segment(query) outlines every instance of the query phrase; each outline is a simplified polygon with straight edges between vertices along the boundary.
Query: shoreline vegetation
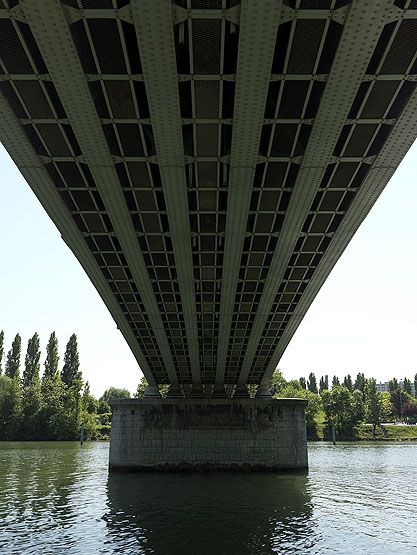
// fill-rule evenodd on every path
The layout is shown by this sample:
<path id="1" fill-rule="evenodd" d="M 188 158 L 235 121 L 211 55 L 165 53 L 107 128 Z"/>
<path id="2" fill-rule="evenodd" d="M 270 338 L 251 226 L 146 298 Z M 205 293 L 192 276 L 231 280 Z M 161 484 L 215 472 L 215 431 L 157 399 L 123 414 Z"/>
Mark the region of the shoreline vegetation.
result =
<path id="1" fill-rule="evenodd" d="M 88 382 L 84 381 L 81 371 L 76 334 L 72 334 L 66 346 L 62 367 L 59 369 L 58 340 L 53 331 L 47 344 L 43 372 L 41 376 L 41 356 L 39 335 L 35 333 L 28 342 L 23 368 L 21 373 L 21 338 L 18 333 L 4 358 L 4 332 L 0 331 L 0 441 L 79 440 L 82 428 L 84 440 L 107 440 L 110 434 L 111 414 L 110 399 L 130 398 L 131 394 L 127 389 L 109 387 L 98 400 L 91 394 Z M 378 392 L 375 378 L 365 378 L 364 373 L 358 373 L 354 381 L 349 373 L 342 381 L 335 375 L 330 383 L 327 374 L 318 380 L 312 371 L 307 378 L 287 381 L 278 368 L 273 374 L 270 386 L 274 398 L 295 397 L 307 399 L 306 416 L 307 437 L 309 441 L 332 440 L 333 428 L 337 441 L 417 441 L 417 373 L 412 381 L 407 378 L 399 382 L 395 377 L 389 382 L 388 391 Z M 133 396 L 139 398 L 144 395 L 147 385 L 146 379 L 142 377 Z M 256 396 L 257 384 L 247 385 L 250 397 Z M 162 383 L 159 387 L 162 396 L 166 396 L 170 386 Z M 230 392 L 233 386 L 226 386 Z"/>

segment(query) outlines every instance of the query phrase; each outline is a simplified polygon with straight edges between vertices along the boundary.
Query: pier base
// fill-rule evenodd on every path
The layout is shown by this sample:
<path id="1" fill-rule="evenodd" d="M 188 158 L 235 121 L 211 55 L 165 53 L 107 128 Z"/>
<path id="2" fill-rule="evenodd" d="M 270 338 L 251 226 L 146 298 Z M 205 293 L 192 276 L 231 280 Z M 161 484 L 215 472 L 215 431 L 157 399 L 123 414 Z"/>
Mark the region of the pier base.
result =
<path id="1" fill-rule="evenodd" d="M 166 471 L 267 471 L 305 469 L 308 465 L 305 417 L 306 400 L 298 399 L 220 399 L 203 399 L 199 398 L 169 399 L 142 398 L 114 400 L 110 402 L 113 410 L 109 466 L 110 470 Z"/>

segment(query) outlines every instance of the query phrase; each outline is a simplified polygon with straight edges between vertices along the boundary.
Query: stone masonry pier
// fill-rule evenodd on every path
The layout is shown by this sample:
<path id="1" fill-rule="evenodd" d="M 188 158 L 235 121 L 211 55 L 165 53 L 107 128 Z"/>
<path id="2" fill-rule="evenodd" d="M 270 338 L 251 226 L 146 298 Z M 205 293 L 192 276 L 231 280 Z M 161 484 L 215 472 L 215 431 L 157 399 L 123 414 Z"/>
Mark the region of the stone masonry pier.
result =
<path id="1" fill-rule="evenodd" d="M 145 398 L 115 400 L 111 401 L 113 411 L 109 463 L 110 470 L 165 471 L 268 471 L 304 469 L 308 467 L 305 416 L 306 401 L 299 399 L 192 399 L 154 399 Z"/>

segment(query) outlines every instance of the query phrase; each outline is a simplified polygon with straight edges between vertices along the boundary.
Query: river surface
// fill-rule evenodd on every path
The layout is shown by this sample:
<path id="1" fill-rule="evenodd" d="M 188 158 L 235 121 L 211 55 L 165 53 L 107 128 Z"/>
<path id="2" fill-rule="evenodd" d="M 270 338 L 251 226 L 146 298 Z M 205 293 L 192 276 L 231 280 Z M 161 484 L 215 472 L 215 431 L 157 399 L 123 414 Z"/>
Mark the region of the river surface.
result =
<path id="1" fill-rule="evenodd" d="M 417 444 L 341 444 L 335 447 L 328 444 L 312 444 L 309 448 L 310 468 L 308 474 L 107 474 L 108 443 L 87 443 L 82 447 L 75 443 L 0 443 L 0 555 L 95 554 L 230 555 L 253 554 L 334 554 L 417 555 Z"/>

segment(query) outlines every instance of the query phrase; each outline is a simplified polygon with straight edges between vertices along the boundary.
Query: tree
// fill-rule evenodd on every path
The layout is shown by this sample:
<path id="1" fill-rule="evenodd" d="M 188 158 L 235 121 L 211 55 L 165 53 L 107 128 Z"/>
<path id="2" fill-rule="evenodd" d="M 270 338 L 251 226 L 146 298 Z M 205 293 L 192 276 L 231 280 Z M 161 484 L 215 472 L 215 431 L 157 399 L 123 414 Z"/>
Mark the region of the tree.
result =
<path id="1" fill-rule="evenodd" d="M 353 390 L 353 386 L 352 379 L 350 374 L 348 374 L 348 375 L 344 377 L 344 381 L 343 384 L 348 390 L 352 392 Z"/>
<path id="2" fill-rule="evenodd" d="M 271 381 L 271 385 L 270 388 L 273 395 L 280 392 L 286 385 L 287 383 L 283 376 L 282 372 L 280 369 L 276 369 L 273 373 Z"/>
<path id="3" fill-rule="evenodd" d="M 328 377 L 327 375 L 325 376 L 320 378 L 319 386 L 319 390 L 320 394 L 325 390 L 328 390 L 329 388 Z"/>
<path id="4" fill-rule="evenodd" d="M 358 407 L 358 402 L 362 403 L 362 395 L 353 395 L 345 386 L 335 385 L 331 391 L 324 391 L 322 395 L 323 406 L 326 416 L 328 426 L 335 426 L 337 433 L 348 438 L 354 435 L 356 427 L 360 421 L 361 416 L 361 412 Z"/>
<path id="5" fill-rule="evenodd" d="M 60 431 L 65 439 L 77 439 L 79 434 L 81 410 L 80 402 L 81 396 L 81 391 L 83 386 L 82 375 L 79 369 L 80 364 L 76 334 L 72 334 L 66 346 L 64 357 L 64 365 L 61 372 L 61 379 L 64 385 L 63 401 L 65 417 L 61 423 L 61 427 Z"/>
<path id="6" fill-rule="evenodd" d="M 384 392 L 380 392 L 380 396 L 381 402 L 382 407 L 381 422 L 388 422 L 393 420 L 393 406 L 391 400 L 391 396 L 390 392 L 386 391 Z"/>
<path id="7" fill-rule="evenodd" d="M 40 405 L 40 379 L 39 375 L 40 369 L 40 343 L 38 334 L 36 332 L 29 340 L 25 360 L 25 367 L 23 372 L 22 385 L 22 408 L 23 416 L 22 437 L 29 439 L 38 439 L 40 430 L 38 424 Z"/>
<path id="8" fill-rule="evenodd" d="M 39 380 L 40 364 L 39 365 L 40 357 L 40 345 L 39 336 L 36 332 L 29 340 L 26 354 L 25 359 L 25 367 L 23 373 L 22 384 L 23 388 L 27 388 L 32 385 Z"/>
<path id="9" fill-rule="evenodd" d="M 57 376 L 58 372 L 59 355 L 58 354 L 58 341 L 54 331 L 52 332 L 49 339 L 46 349 L 47 355 L 44 364 L 44 371 L 43 378 L 54 378 Z"/>
<path id="10" fill-rule="evenodd" d="M 62 369 L 61 376 L 62 382 L 69 386 L 73 385 L 80 379 L 79 364 L 79 355 L 78 351 L 77 338 L 75 334 L 72 334 L 66 346 L 64 357 L 64 365 Z"/>
<path id="11" fill-rule="evenodd" d="M 101 414 L 107 413 L 111 413 L 111 408 L 109 403 L 110 399 L 117 399 L 130 398 L 131 396 L 130 392 L 125 388 L 121 388 L 111 387 L 107 389 L 99 399 L 98 404 L 98 413 Z"/>
<path id="12" fill-rule="evenodd" d="M 14 440 L 18 439 L 21 423 L 21 398 L 20 381 L 17 377 L 11 378 L 2 374 L 0 377 L 0 440 Z"/>
<path id="13" fill-rule="evenodd" d="M 365 373 L 358 373 L 355 381 L 353 385 L 353 390 L 360 390 L 363 394 L 365 390 L 365 386 L 366 380 L 364 374 Z"/>
<path id="14" fill-rule="evenodd" d="M 394 378 L 393 379 L 389 381 L 388 386 L 390 392 L 393 392 L 399 389 L 398 379 Z"/>
<path id="15" fill-rule="evenodd" d="M 412 393 L 412 387 L 411 380 L 405 377 L 403 383 L 403 390 L 407 393 L 411 395 Z"/>
<path id="16" fill-rule="evenodd" d="M 339 378 L 335 375 L 334 374 L 332 381 L 332 388 L 339 386 L 340 384 Z"/>
<path id="17" fill-rule="evenodd" d="M 41 439 L 54 440 L 65 439 L 66 420 L 64 403 L 65 395 L 65 387 L 58 373 L 55 377 L 47 376 L 42 376 L 41 389 L 41 405 L 39 413 L 39 425 L 43 435 Z"/>
<path id="18" fill-rule="evenodd" d="M 311 391 L 313 393 L 318 393 L 317 384 L 316 378 L 314 373 L 312 371 L 309 375 L 308 384 L 307 382 L 308 390 Z"/>
<path id="19" fill-rule="evenodd" d="M 414 395 L 417 399 L 417 372 L 414 377 Z"/>
<path id="20" fill-rule="evenodd" d="M 0 333 L 0 375 L 1 375 L 3 370 L 2 367 L 4 351 L 4 333 L 3 329 Z"/>
<path id="21" fill-rule="evenodd" d="M 300 385 L 302 389 L 307 389 L 307 385 L 306 380 L 304 377 L 300 377 L 299 380 Z"/>
<path id="22" fill-rule="evenodd" d="M 130 391 L 125 388 L 121 388 L 111 387 L 106 390 L 100 398 L 100 400 L 105 400 L 108 404 L 110 399 L 118 399 L 131 398 L 131 396 Z"/>
<path id="23" fill-rule="evenodd" d="M 146 376 L 142 376 L 138 385 L 137 388 L 135 395 L 136 398 L 140 398 L 144 397 L 145 392 L 149 384 L 145 377 Z"/>
<path id="24" fill-rule="evenodd" d="M 394 416 L 399 417 L 400 421 L 408 421 L 412 420 L 414 421 L 417 416 L 417 404 L 415 399 L 408 393 L 398 388 L 396 391 L 390 392 L 393 409 Z"/>
<path id="25" fill-rule="evenodd" d="M 90 414 L 97 412 L 98 401 L 97 403 L 97 401 L 91 393 L 90 390 L 90 386 L 88 382 L 86 382 L 84 386 L 82 397 L 81 396 L 82 410 L 83 410 Z"/>
<path id="26" fill-rule="evenodd" d="M 6 362 L 5 371 L 5 375 L 11 378 L 19 377 L 20 360 L 21 352 L 21 337 L 18 333 L 13 340 L 12 347 L 8 353 Z"/>
<path id="27" fill-rule="evenodd" d="M 383 413 L 383 405 L 381 396 L 377 390 L 376 385 L 376 380 L 372 378 L 367 381 L 365 388 L 365 415 L 366 421 L 372 424 L 373 428 L 373 437 L 375 437 L 376 431 L 376 427 L 380 426 Z"/>

